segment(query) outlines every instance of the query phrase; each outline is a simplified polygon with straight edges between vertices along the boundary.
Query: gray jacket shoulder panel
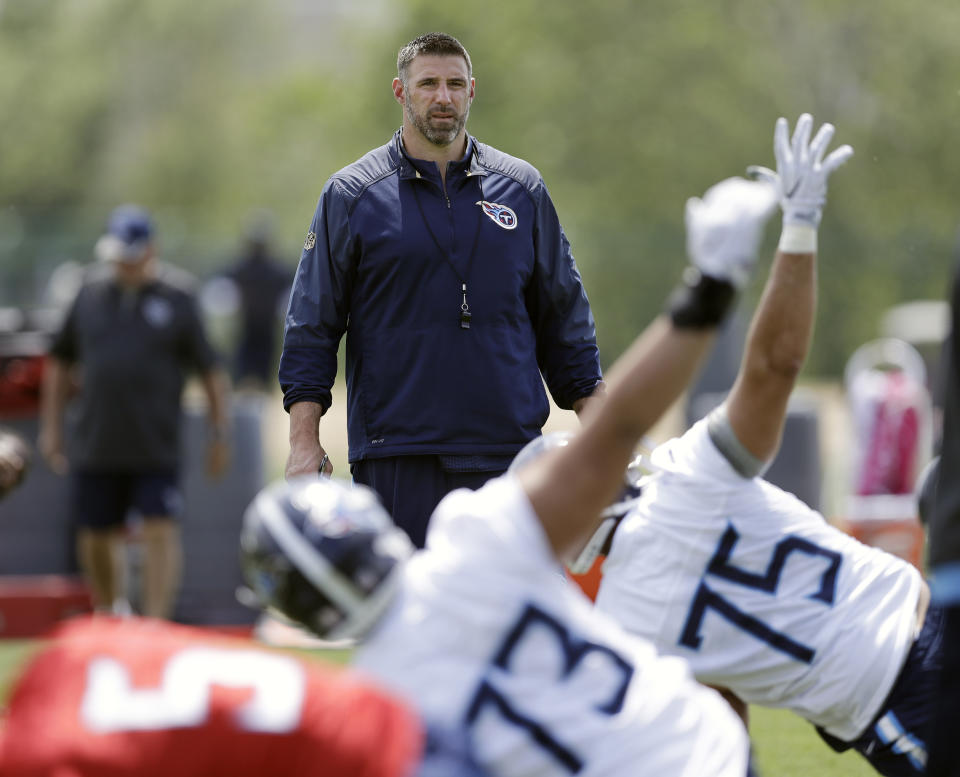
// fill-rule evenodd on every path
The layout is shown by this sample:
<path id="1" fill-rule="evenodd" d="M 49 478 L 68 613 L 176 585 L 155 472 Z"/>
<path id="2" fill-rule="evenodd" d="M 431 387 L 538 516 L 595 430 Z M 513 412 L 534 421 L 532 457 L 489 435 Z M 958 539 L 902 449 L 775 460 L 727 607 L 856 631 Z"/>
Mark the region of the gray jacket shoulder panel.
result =
<path id="1" fill-rule="evenodd" d="M 489 172 L 506 176 L 518 182 L 532 195 L 542 186 L 542 178 L 539 170 L 525 160 L 515 157 L 474 139 L 478 164 Z"/>
<path id="2" fill-rule="evenodd" d="M 339 193 L 352 203 L 356 201 L 372 185 L 399 172 L 401 163 L 395 148 L 396 141 L 392 139 L 387 144 L 372 150 L 359 159 L 333 174 L 327 182 L 327 189 L 335 187 Z"/>

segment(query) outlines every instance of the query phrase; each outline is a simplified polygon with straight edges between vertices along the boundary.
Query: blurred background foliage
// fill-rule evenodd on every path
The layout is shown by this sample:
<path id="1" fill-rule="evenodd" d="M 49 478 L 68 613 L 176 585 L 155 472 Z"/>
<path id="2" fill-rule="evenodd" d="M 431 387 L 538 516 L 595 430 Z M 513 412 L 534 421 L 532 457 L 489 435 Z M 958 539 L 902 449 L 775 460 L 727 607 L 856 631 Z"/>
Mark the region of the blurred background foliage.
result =
<path id="1" fill-rule="evenodd" d="M 473 57 L 478 90 L 468 129 L 482 140 L 528 160 L 542 171 L 569 235 L 597 318 L 601 348 L 607 365 L 657 311 L 684 264 L 682 212 L 685 198 L 754 163 L 772 165 L 772 127 L 780 114 L 793 121 L 804 109 L 838 126 L 837 142 L 851 142 L 857 155 L 833 181 L 821 235 L 821 312 L 808 373 L 836 377 L 855 346 L 874 337 L 882 310 L 903 300 L 944 297 L 958 218 L 956 195 L 960 102 L 960 5 L 953 0 L 908 4 L 895 0 L 666 0 L 560 3 L 537 0 L 460 4 L 405 0 L 0 0 L 0 305 L 39 305 L 48 274 L 63 260 L 85 261 L 110 209 L 119 202 L 136 201 L 156 212 L 164 256 L 204 277 L 230 258 L 250 212 L 265 207 L 274 214 L 281 254 L 294 264 L 322 185 L 330 174 L 388 138 L 401 119 L 390 90 L 398 47 L 421 32 L 440 28 L 460 38 Z M 771 226 L 764 252 L 773 251 L 778 228 Z"/>

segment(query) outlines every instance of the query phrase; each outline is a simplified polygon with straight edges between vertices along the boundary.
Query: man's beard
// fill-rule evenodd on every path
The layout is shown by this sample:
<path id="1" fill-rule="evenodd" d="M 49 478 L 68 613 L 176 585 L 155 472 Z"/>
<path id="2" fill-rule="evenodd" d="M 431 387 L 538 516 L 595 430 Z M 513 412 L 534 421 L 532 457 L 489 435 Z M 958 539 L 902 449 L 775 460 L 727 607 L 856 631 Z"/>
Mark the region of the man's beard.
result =
<path id="1" fill-rule="evenodd" d="M 448 128 L 438 128 L 430 124 L 429 109 L 425 115 L 416 114 L 408 98 L 405 102 L 405 109 L 408 118 L 417 130 L 431 143 L 437 146 L 446 146 L 452 143 L 465 126 L 469 112 L 469 105 L 462 114 L 455 117 L 453 125 Z M 452 108 L 446 112 L 454 113 Z"/>

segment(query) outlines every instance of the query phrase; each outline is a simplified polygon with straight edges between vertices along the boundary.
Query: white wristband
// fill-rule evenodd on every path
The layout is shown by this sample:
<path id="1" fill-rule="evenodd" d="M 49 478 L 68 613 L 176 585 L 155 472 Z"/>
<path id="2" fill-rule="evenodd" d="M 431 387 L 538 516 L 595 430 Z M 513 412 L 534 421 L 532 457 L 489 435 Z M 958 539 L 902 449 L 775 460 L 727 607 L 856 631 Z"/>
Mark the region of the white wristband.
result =
<path id="1" fill-rule="evenodd" d="M 784 253 L 815 253 L 817 249 L 817 229 L 811 225 L 798 223 L 787 223 L 783 226 L 778 246 L 778 250 Z"/>

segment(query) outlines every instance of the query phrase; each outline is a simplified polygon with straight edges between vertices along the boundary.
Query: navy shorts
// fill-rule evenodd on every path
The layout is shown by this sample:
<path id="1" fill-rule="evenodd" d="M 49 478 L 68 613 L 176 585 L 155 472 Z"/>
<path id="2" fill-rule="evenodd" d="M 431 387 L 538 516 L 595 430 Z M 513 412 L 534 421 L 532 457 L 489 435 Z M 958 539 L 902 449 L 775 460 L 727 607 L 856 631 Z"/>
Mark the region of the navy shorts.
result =
<path id="1" fill-rule="evenodd" d="M 76 472 L 73 476 L 73 504 L 77 524 L 82 527 L 94 529 L 104 529 L 122 526 L 131 512 L 142 518 L 175 517 L 182 511 L 182 499 L 176 471 L 155 471 L 151 472 Z"/>
<path id="2" fill-rule="evenodd" d="M 905 663 L 877 718 L 857 740 L 850 742 L 841 741 L 818 728 L 821 737 L 835 750 L 839 752 L 852 748 L 861 753 L 871 764 L 877 772 L 888 777 L 914 777 L 926 773 L 927 746 L 932 728 L 933 706 L 943 659 L 943 641 L 944 615 L 942 607 L 930 604 L 921 632 L 910 649 Z"/>

